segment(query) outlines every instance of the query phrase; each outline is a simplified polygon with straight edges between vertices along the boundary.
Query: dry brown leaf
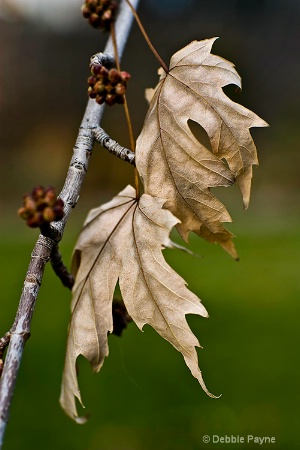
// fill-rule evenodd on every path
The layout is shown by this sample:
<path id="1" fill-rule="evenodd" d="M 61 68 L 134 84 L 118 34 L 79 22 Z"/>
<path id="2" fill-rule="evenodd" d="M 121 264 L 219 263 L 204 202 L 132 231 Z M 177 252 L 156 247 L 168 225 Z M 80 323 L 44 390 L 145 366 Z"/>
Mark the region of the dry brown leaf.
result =
<path id="1" fill-rule="evenodd" d="M 162 249 L 170 244 L 169 235 L 172 227 L 179 222 L 170 212 L 162 208 L 164 200 L 144 194 L 138 201 L 135 197 L 135 189 L 128 185 L 121 193 L 108 203 L 91 211 L 88 216 L 75 248 L 73 266 L 77 276 L 73 291 L 72 314 L 68 337 L 67 349 L 60 401 L 62 406 L 68 415 L 79 422 L 75 397 L 82 401 L 78 385 L 75 364 L 77 358 L 80 354 L 87 358 L 96 372 L 100 369 L 108 352 L 107 333 L 112 331 L 112 303 L 114 291 L 118 278 L 122 296 L 128 312 L 140 329 L 146 324 L 151 325 L 160 335 L 171 343 L 183 356 L 187 365 L 207 394 L 211 396 L 204 383 L 198 362 L 195 346 L 199 346 L 198 340 L 192 333 L 186 321 L 185 315 L 191 313 L 207 317 L 207 313 L 197 296 L 188 290 L 185 282 L 165 261 L 162 254 Z"/>
<path id="2" fill-rule="evenodd" d="M 165 207 L 183 222 L 178 228 L 185 241 L 192 230 L 209 241 L 220 243 L 235 258 L 236 253 L 231 239 L 232 235 L 223 226 L 221 222 L 230 222 L 231 218 L 225 208 L 209 191 L 211 187 L 232 185 L 236 179 L 242 192 L 245 208 L 249 204 L 252 170 L 252 165 L 258 164 L 255 146 L 249 131 L 249 127 L 259 127 L 268 125 L 255 114 L 242 106 L 232 101 L 224 94 L 222 87 L 229 84 L 241 85 L 239 76 L 232 63 L 210 53 L 215 38 L 202 41 L 194 41 L 172 56 L 168 74 L 160 68 L 161 78 L 155 90 L 148 90 L 147 97 L 151 101 L 143 129 L 137 141 L 136 156 L 136 164 L 145 186 L 145 193 L 167 199 Z M 211 142 L 212 152 L 207 149 L 195 138 L 188 125 L 189 118 L 198 123 L 205 129 Z M 228 169 L 222 160 L 226 160 Z"/>

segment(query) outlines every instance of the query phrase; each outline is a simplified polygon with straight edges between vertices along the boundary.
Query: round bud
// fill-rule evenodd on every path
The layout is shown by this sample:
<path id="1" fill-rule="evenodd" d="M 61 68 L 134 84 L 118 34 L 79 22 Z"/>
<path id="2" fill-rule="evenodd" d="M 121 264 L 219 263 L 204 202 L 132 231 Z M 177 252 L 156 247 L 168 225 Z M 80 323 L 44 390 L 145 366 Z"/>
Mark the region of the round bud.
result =
<path id="1" fill-rule="evenodd" d="M 96 80 L 97 80 L 95 76 L 92 76 L 88 78 L 88 84 L 89 86 L 93 86 L 95 84 Z"/>
<path id="2" fill-rule="evenodd" d="M 23 204 L 25 209 L 29 212 L 34 212 L 36 209 L 36 201 L 30 196 L 28 195 L 24 197 Z"/>
<path id="3" fill-rule="evenodd" d="M 116 97 L 114 94 L 107 94 L 105 101 L 107 105 L 108 104 L 110 106 L 111 106 L 115 103 Z"/>
<path id="4" fill-rule="evenodd" d="M 107 78 L 109 73 L 108 69 L 107 69 L 103 66 L 101 66 L 99 70 L 99 75 L 101 75 L 103 77 Z"/>
<path id="5" fill-rule="evenodd" d="M 102 18 L 101 16 L 103 22 L 107 21 L 111 21 L 112 17 L 112 11 L 108 9 L 109 10 L 107 10 L 102 14 Z"/>
<path id="6" fill-rule="evenodd" d="M 82 8 L 82 14 L 84 18 L 90 18 L 88 17 L 92 14 L 91 13 L 90 9 L 86 6 L 84 5 Z"/>
<path id="7" fill-rule="evenodd" d="M 95 98 L 96 102 L 99 104 L 103 104 L 105 100 L 105 95 L 101 95 L 97 94 Z"/>
<path id="8" fill-rule="evenodd" d="M 122 81 L 127 82 L 131 77 L 129 73 L 124 71 L 122 71 L 120 72 L 120 76 L 122 80 Z"/>
<path id="9" fill-rule="evenodd" d="M 44 195 L 44 189 L 43 187 L 39 185 L 34 188 L 32 192 L 32 198 L 36 201 L 40 200 Z"/>
<path id="10" fill-rule="evenodd" d="M 88 89 L 88 93 L 89 97 L 93 99 L 95 98 L 97 94 L 96 93 L 92 87 L 89 87 Z"/>
<path id="11" fill-rule="evenodd" d="M 25 207 L 22 207 L 18 209 L 18 214 L 22 219 L 26 220 L 33 214 L 29 212 Z"/>
<path id="12" fill-rule="evenodd" d="M 102 66 L 103 65 L 97 64 L 95 65 L 93 65 L 91 69 L 92 74 L 96 76 L 97 75 L 100 73 Z"/>
<path id="13" fill-rule="evenodd" d="M 114 91 L 114 87 L 110 84 L 107 84 L 105 87 L 106 92 L 109 94 L 113 93 L 111 92 Z"/>
<path id="14" fill-rule="evenodd" d="M 118 82 L 119 78 L 120 74 L 119 76 L 119 72 L 118 70 L 113 68 L 114 69 L 112 69 L 108 72 L 108 76 L 109 82 L 110 80 L 112 84 L 116 84 Z"/>
<path id="15" fill-rule="evenodd" d="M 57 201 L 57 199 L 54 188 L 52 187 L 50 187 L 45 190 L 44 201 L 44 202 L 50 206 L 53 206 Z"/>
<path id="16" fill-rule="evenodd" d="M 60 198 L 57 198 L 56 203 L 56 205 L 55 206 L 60 208 L 63 209 L 64 205 L 64 201 Z"/>
<path id="17" fill-rule="evenodd" d="M 117 95 L 121 95 L 123 96 L 125 94 L 126 90 L 126 88 L 124 84 L 120 83 L 118 83 L 115 87 L 115 91 Z"/>
<path id="18" fill-rule="evenodd" d="M 97 25 L 99 22 L 99 17 L 97 13 L 92 13 L 89 17 L 89 23 L 93 26 L 97 26 Z"/>
<path id="19" fill-rule="evenodd" d="M 44 220 L 47 222 L 51 222 L 51 221 L 55 220 L 56 217 L 55 212 L 51 207 L 46 207 L 43 211 L 42 215 Z"/>

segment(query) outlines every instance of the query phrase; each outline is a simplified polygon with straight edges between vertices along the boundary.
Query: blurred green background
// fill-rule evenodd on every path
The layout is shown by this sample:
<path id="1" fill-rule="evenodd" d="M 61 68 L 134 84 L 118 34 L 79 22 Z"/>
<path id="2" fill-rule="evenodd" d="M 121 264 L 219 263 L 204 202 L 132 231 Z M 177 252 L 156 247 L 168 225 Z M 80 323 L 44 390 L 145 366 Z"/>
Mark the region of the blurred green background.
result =
<path id="1" fill-rule="evenodd" d="M 192 40 L 220 36 L 212 51 L 235 63 L 243 79 L 244 90 L 239 96 L 230 88 L 226 91 L 234 100 L 253 110 L 271 124 L 270 129 L 252 129 L 262 163 L 254 172 L 253 193 L 249 211 L 243 211 L 240 195 L 235 187 L 216 193 L 230 211 L 234 222 L 229 228 L 237 237 L 235 241 L 241 260 L 236 264 L 221 249 L 191 237 L 191 248 L 203 257 L 195 258 L 176 250 L 165 252 L 167 260 L 186 280 L 189 286 L 202 300 L 210 315 L 209 320 L 190 316 L 188 321 L 204 349 L 199 351 L 200 366 L 209 390 L 223 396 L 216 401 L 207 397 L 190 374 L 180 355 L 147 326 L 143 334 L 132 323 L 121 338 L 110 336 L 110 355 L 99 375 L 93 375 L 86 361 L 80 361 L 80 386 L 90 421 L 81 426 L 72 423 L 61 410 L 58 403 L 69 313 L 70 294 L 47 266 L 32 325 L 32 338 L 27 342 L 13 402 L 4 448 L 15 450 L 35 449 L 114 450 L 189 450 L 223 448 L 258 448 L 253 444 L 203 444 L 203 435 L 275 436 L 276 442 L 259 448 L 299 449 L 299 297 L 300 289 L 299 266 L 300 242 L 299 232 L 300 40 L 300 2 L 296 0 L 231 0 L 193 1 L 141 0 L 140 16 L 155 46 L 166 61 L 177 50 Z M 16 215 L 23 194 L 37 184 L 62 186 L 85 105 L 89 57 L 104 47 L 106 36 L 89 28 L 80 15 L 80 1 L 55 2 L 50 13 L 45 5 L 30 16 L 13 1 L 0 2 L 0 153 L 1 207 L 0 272 L 1 292 L 0 335 L 4 334 L 12 324 L 36 233 L 26 228 Z M 133 182 L 132 169 L 96 146 L 79 202 L 68 223 L 61 249 L 68 265 L 79 228 L 89 208 L 108 200 L 127 184 Z M 144 89 L 157 83 L 157 64 L 148 49 L 135 25 L 122 62 L 122 68 L 133 74 L 127 95 L 136 137 L 140 131 L 147 108 L 144 98 Z M 129 145 L 122 108 L 106 109 L 103 127 L 119 142 Z"/>

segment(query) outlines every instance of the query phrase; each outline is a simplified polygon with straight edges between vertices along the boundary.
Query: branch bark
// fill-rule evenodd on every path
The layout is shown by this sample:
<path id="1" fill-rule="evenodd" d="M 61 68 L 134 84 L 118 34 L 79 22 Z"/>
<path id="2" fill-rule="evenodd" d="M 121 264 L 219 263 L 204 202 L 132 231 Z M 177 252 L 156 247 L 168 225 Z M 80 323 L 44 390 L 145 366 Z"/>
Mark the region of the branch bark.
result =
<path id="1" fill-rule="evenodd" d="M 98 143 L 108 150 L 109 152 L 123 160 L 135 166 L 135 153 L 125 147 L 122 147 L 119 143 L 114 140 L 99 126 L 94 131 L 94 136 L 97 143 Z"/>
<path id="2" fill-rule="evenodd" d="M 0 382 L 0 449 L 2 448 L 5 431 L 9 416 L 9 412 L 17 376 L 21 361 L 25 343 L 30 335 L 30 328 L 39 289 L 41 284 L 45 266 L 57 249 L 57 244 L 62 238 L 69 215 L 77 203 L 80 191 L 88 166 L 92 151 L 94 140 L 94 130 L 98 127 L 103 115 L 104 105 L 99 105 L 91 98 L 88 102 L 78 135 L 64 185 L 59 197 L 64 201 L 64 216 L 61 221 L 51 223 L 51 238 L 40 234 L 33 250 L 14 323 L 11 329 L 1 341 L 3 348 L 8 344 L 7 352 Z M 119 58 L 121 59 L 130 31 L 133 19 L 133 15 L 125 0 L 122 0 L 115 26 Z M 114 59 L 113 41 L 109 38 L 103 53 L 111 59 Z M 139 0 L 131 0 L 133 7 L 137 8 Z"/>
<path id="3" fill-rule="evenodd" d="M 51 265 L 55 273 L 60 279 L 63 285 L 68 288 L 72 290 L 74 283 L 74 277 L 69 272 L 67 268 L 64 264 L 63 262 L 61 253 L 60 253 L 58 245 L 56 245 L 53 249 L 51 255 L 50 262 L 51 260 Z"/>

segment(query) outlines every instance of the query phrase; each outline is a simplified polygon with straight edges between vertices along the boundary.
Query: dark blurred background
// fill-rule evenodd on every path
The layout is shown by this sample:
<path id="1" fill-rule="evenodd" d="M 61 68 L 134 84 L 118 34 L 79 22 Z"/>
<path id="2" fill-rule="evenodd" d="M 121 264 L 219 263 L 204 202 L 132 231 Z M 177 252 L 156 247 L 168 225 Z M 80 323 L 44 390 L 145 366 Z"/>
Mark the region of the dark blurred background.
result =
<path id="1" fill-rule="evenodd" d="M 249 210 L 242 212 L 242 202 L 236 187 L 218 191 L 219 198 L 224 201 L 235 222 L 229 227 L 237 236 L 236 245 L 242 261 L 234 263 L 221 249 L 191 237 L 191 247 L 204 258 L 196 259 L 177 251 L 165 253 L 168 261 L 177 269 L 203 301 L 211 316 L 210 321 L 192 317 L 188 320 L 205 349 L 199 352 L 200 362 L 209 390 L 224 394 L 218 401 L 207 398 L 190 375 L 181 357 L 147 326 L 143 334 L 132 324 L 122 338 L 110 337 L 111 354 L 99 375 L 94 376 L 83 360 L 80 375 L 83 398 L 91 415 L 90 421 L 81 427 L 72 423 L 61 411 L 57 401 L 63 363 L 70 295 L 47 268 L 33 323 L 31 339 L 27 344 L 15 395 L 6 441 L 6 449 L 145 450 L 156 448 L 164 450 L 191 450 L 229 446 L 203 444 L 202 435 L 276 436 L 276 443 L 261 448 L 299 449 L 297 425 L 299 418 L 299 292 L 299 172 L 300 108 L 300 0 L 140 0 L 140 17 L 153 43 L 166 63 L 172 54 L 191 41 L 218 36 L 212 52 L 233 62 L 243 79 L 243 92 L 237 95 L 232 87 L 224 89 L 232 99 L 253 110 L 270 124 L 270 128 L 251 129 L 258 148 L 260 166 L 254 170 L 253 192 Z M 0 335 L 11 326 L 36 233 L 26 228 L 15 212 L 22 204 L 22 195 L 38 184 L 62 187 L 80 122 L 87 102 L 86 83 L 90 55 L 104 49 L 107 36 L 90 28 L 80 14 L 81 0 L 42 2 L 15 0 L 0 0 L 0 208 L 1 212 L 0 277 L 2 287 Z M 78 205 L 68 223 L 62 247 L 68 265 L 79 227 L 89 209 L 109 199 L 134 179 L 131 168 L 96 145 Z M 132 73 L 128 91 L 128 99 L 135 135 L 139 135 L 147 108 L 143 90 L 156 85 L 158 65 L 135 24 L 122 61 L 122 68 Z M 102 125 L 113 138 L 129 147 L 129 143 L 123 109 L 117 106 L 106 110 Z M 258 448 L 250 444 L 240 446 L 232 444 L 232 448 Z"/>

